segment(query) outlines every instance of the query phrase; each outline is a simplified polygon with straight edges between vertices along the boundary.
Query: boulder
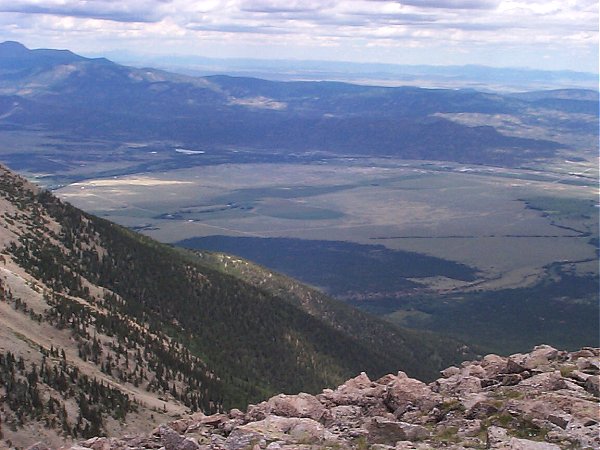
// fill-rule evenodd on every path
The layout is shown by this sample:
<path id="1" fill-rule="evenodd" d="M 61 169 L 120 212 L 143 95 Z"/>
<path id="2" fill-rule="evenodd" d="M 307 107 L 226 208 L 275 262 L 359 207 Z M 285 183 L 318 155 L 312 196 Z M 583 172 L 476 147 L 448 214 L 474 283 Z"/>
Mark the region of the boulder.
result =
<path id="1" fill-rule="evenodd" d="M 525 371 L 527 369 L 524 365 L 524 359 L 523 355 L 517 354 L 518 355 L 513 355 L 507 360 L 505 370 L 504 368 L 504 373 L 511 374 L 517 374 Z"/>
<path id="2" fill-rule="evenodd" d="M 487 448 L 499 450 L 560 450 L 559 446 L 554 444 L 510 437 L 507 430 L 500 427 L 492 426 L 487 429 Z"/>
<path id="3" fill-rule="evenodd" d="M 193 421 L 193 420 L 190 416 L 190 418 L 181 419 L 167 423 L 167 426 L 174 430 L 178 433 L 181 434 L 185 433 L 185 432 Z"/>
<path id="4" fill-rule="evenodd" d="M 96 437 L 89 439 L 82 444 L 83 446 L 91 448 L 93 450 L 110 450 L 112 445 L 110 439 L 106 437 Z"/>
<path id="5" fill-rule="evenodd" d="M 524 364 L 525 368 L 529 370 L 538 368 L 541 366 L 546 366 L 552 361 L 564 359 L 564 353 L 559 351 L 553 347 L 546 345 L 542 345 L 534 347 L 533 351 L 526 355 L 524 359 Z"/>
<path id="6" fill-rule="evenodd" d="M 296 395 L 289 395 L 281 394 L 271 398 L 264 404 L 265 413 L 285 417 L 308 418 L 318 421 L 324 416 L 325 408 L 314 395 L 303 393 Z"/>
<path id="7" fill-rule="evenodd" d="M 594 375 L 587 378 L 585 382 L 585 390 L 590 393 L 596 397 L 600 397 L 600 378 L 598 375 Z"/>
<path id="8" fill-rule="evenodd" d="M 484 419 L 498 412 L 498 408 L 493 401 L 489 400 L 484 400 L 476 403 L 465 412 L 465 417 L 468 419 Z"/>
<path id="9" fill-rule="evenodd" d="M 447 378 L 451 377 L 460 373 L 460 369 L 458 367 L 452 366 L 445 369 L 440 372 L 443 377 Z"/>
<path id="10" fill-rule="evenodd" d="M 554 391 L 567 387 L 561 375 L 560 371 L 553 371 L 551 372 L 546 372 L 535 375 L 525 380 L 521 381 L 520 386 L 525 386 L 538 389 L 538 390 L 547 392 Z"/>
<path id="11" fill-rule="evenodd" d="M 594 351 L 594 349 L 588 348 L 582 348 L 581 350 L 571 353 L 571 359 L 575 359 L 585 357 L 583 358 L 588 358 L 592 357 L 597 356 Z"/>
<path id="12" fill-rule="evenodd" d="M 335 390 L 326 390 L 321 394 L 317 396 L 318 400 L 325 405 L 330 407 L 336 405 L 353 405 L 362 406 L 367 408 L 376 406 L 382 403 L 382 396 L 385 390 L 385 386 L 371 381 L 364 372 L 358 376 L 341 385 Z"/>
<path id="13" fill-rule="evenodd" d="M 587 374 L 582 372 L 578 370 L 572 370 L 568 375 L 568 377 L 580 383 L 585 383 L 589 377 L 593 376 L 594 375 Z"/>
<path id="14" fill-rule="evenodd" d="M 259 435 L 270 441 L 297 442 L 295 441 L 310 442 L 320 442 L 326 439 L 333 439 L 333 435 L 325 430 L 323 425 L 309 418 L 290 418 L 271 415 L 262 420 L 246 424 L 235 429 L 230 435 L 234 435 L 236 441 L 240 440 L 242 435 L 251 435 L 255 437 Z"/>
<path id="15" fill-rule="evenodd" d="M 365 372 L 361 372 L 357 377 L 350 379 L 342 385 L 341 384 L 340 388 L 354 390 L 362 390 L 371 387 L 372 382 L 366 374 Z"/>
<path id="16" fill-rule="evenodd" d="M 208 416 L 202 414 L 198 416 L 198 418 L 194 420 L 194 423 L 202 425 L 209 425 L 214 427 L 218 427 L 220 423 L 227 421 L 230 418 L 225 414 L 215 414 Z"/>
<path id="17" fill-rule="evenodd" d="M 527 440 L 525 439 L 511 438 L 506 448 L 512 450 L 561 450 L 561 447 L 555 444 L 550 443 Z M 502 446 L 497 448 L 503 448 Z"/>
<path id="18" fill-rule="evenodd" d="M 265 449 L 267 445 L 265 437 L 260 433 L 240 427 L 232 432 L 225 440 L 222 445 L 228 450 L 254 450 L 255 446 Z"/>
<path id="19" fill-rule="evenodd" d="M 554 413 L 556 414 L 550 414 L 547 416 L 547 420 L 555 425 L 556 425 L 565 430 L 567 426 L 572 419 L 571 415 L 559 413 Z"/>
<path id="20" fill-rule="evenodd" d="M 410 378 L 403 372 L 399 372 L 397 376 L 390 379 L 386 386 L 383 402 L 390 412 L 393 412 L 398 419 L 412 406 L 426 414 L 442 401 L 441 395 L 433 392 L 428 385 L 418 380 Z"/>
<path id="21" fill-rule="evenodd" d="M 236 408 L 234 408 L 229 411 L 228 418 L 236 420 L 243 419 L 245 415 L 242 411 Z"/>
<path id="22" fill-rule="evenodd" d="M 361 422 L 362 414 L 362 408 L 354 405 L 339 405 L 341 406 L 336 406 L 327 411 L 325 425 L 328 427 L 346 428 L 354 426 Z"/>
<path id="23" fill-rule="evenodd" d="M 38 442 L 34 444 L 27 448 L 27 450 L 50 450 L 52 449 L 42 442 Z"/>
<path id="24" fill-rule="evenodd" d="M 368 441 L 372 443 L 393 443 L 404 440 L 416 441 L 426 439 L 430 434 L 428 430 L 423 426 L 410 424 L 405 422 L 394 421 L 381 417 L 373 417 L 365 424 L 365 428 L 368 432 Z"/>
<path id="25" fill-rule="evenodd" d="M 507 365 L 507 358 L 501 357 L 497 355 L 493 354 L 487 354 L 481 361 L 481 367 L 485 370 L 486 374 L 486 378 L 492 378 L 497 375 L 504 371 Z"/>
<path id="26" fill-rule="evenodd" d="M 470 375 L 462 375 L 462 373 L 446 379 L 442 378 L 435 381 L 431 386 L 431 390 L 444 396 L 459 396 L 482 391 L 482 384 L 481 379 Z"/>
<path id="27" fill-rule="evenodd" d="M 464 374 L 478 378 L 483 379 L 487 377 L 487 373 L 485 369 L 479 364 L 468 364 L 463 371 Z"/>
<path id="28" fill-rule="evenodd" d="M 165 450 L 198 450 L 199 446 L 193 439 L 187 438 L 181 435 L 171 428 L 164 425 L 159 427 L 155 433 L 160 436 L 160 440 L 162 444 L 165 448 Z"/>
<path id="29" fill-rule="evenodd" d="M 501 444 L 509 440 L 508 430 L 501 427 L 495 426 L 489 426 L 486 433 L 487 439 L 488 448 L 496 448 L 493 446 Z"/>
<path id="30" fill-rule="evenodd" d="M 576 364 L 579 370 L 586 373 L 594 375 L 600 373 L 600 363 L 597 358 L 579 358 L 576 360 Z"/>

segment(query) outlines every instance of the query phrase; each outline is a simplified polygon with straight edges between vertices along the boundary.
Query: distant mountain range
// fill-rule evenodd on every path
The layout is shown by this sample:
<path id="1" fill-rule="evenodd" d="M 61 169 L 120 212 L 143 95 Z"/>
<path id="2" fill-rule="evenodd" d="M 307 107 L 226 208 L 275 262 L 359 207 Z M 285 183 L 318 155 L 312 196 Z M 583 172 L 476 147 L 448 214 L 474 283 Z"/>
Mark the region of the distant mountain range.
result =
<path id="1" fill-rule="evenodd" d="M 501 68 L 477 65 L 451 65 L 445 66 L 415 65 L 380 63 L 364 63 L 333 61 L 287 60 L 266 60 L 243 58 L 210 58 L 191 55 L 179 56 L 170 55 L 141 57 L 137 55 L 113 52 L 106 55 L 117 62 L 138 67 L 156 67 L 180 73 L 198 76 L 205 76 L 224 73 L 242 77 L 254 77 L 280 81 L 315 80 L 329 80 L 363 84 L 406 85 L 425 87 L 463 88 L 468 87 L 483 90 L 521 91 L 528 90 L 576 88 L 583 89 L 598 89 L 598 74 L 565 70 L 557 71 L 510 67 Z"/>
<path id="2" fill-rule="evenodd" d="M 0 43 L 0 130 L 39 133 L 45 132 L 70 140 L 124 142 L 171 142 L 186 148 L 205 150 L 215 154 L 231 151 L 257 153 L 269 157 L 304 154 L 377 156 L 511 166 L 553 156 L 563 145 L 553 141 L 505 135 L 492 126 L 468 126 L 441 116 L 449 114 L 495 114 L 516 115 L 535 110 L 555 111 L 549 120 L 559 120 L 555 114 L 579 112 L 598 116 L 598 92 L 582 90 L 566 90 L 543 92 L 536 95 L 503 95 L 464 90 L 371 87 L 332 82 L 280 82 L 224 76 L 194 77 L 174 74 L 154 69 L 140 69 L 118 65 L 106 59 L 87 59 L 67 51 L 45 50 L 29 50 L 15 42 Z M 31 170 L 36 163 L 35 157 L 20 162 L 15 154 L 16 161 L 6 156 L 5 161 L 19 168 Z M 70 159 L 54 151 L 53 163 L 69 164 Z M 584 123 L 568 123 L 574 129 L 591 126 Z M 85 152 L 80 149 L 78 157 L 85 159 Z"/>

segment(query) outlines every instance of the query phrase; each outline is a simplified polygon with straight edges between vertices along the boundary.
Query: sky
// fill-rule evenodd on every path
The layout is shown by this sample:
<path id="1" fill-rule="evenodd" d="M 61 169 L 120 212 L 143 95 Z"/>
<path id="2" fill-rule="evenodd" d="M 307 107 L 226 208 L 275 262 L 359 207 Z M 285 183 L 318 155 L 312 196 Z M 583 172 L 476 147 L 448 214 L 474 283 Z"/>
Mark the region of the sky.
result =
<path id="1" fill-rule="evenodd" d="M 134 55 L 138 58 L 169 55 L 187 55 L 223 58 L 289 59 L 405 64 L 451 65 L 476 64 L 498 67 L 525 67 L 537 69 L 598 72 L 598 0 L 273 0 L 0 0 L 0 41 L 16 40 L 31 48 L 65 48 L 86 56 L 115 55 Z"/>

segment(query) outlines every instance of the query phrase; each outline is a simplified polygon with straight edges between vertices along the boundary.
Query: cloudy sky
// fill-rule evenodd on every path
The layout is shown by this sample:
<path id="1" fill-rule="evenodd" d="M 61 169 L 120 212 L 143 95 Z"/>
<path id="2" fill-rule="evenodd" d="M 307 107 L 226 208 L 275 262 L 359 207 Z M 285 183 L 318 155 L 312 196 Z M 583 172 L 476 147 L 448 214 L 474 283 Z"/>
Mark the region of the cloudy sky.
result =
<path id="1" fill-rule="evenodd" d="M 262 0 L 0 0 L 0 41 L 17 40 L 32 48 L 67 48 L 85 55 L 111 54 L 152 55 L 168 54 L 225 57 L 328 60 L 409 64 L 479 64 L 507 67 L 524 67 L 598 72 L 598 0 Z"/>

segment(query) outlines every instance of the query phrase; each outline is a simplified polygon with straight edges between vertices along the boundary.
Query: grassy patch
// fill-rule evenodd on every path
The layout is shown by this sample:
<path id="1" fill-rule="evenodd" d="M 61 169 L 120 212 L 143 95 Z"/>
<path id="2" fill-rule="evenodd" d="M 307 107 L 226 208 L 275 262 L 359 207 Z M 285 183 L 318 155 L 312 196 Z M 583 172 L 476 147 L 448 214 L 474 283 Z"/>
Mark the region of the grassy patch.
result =
<path id="1" fill-rule="evenodd" d="M 455 443 L 459 441 L 458 432 L 458 427 L 452 426 L 443 428 L 437 435 L 435 435 L 434 439 L 440 442 L 449 443 Z"/>
<path id="2" fill-rule="evenodd" d="M 570 365 L 565 365 L 560 367 L 560 372 L 562 377 L 568 378 L 573 372 L 573 371 L 577 370 L 577 366 L 576 365 L 568 364 Z"/>
<path id="3" fill-rule="evenodd" d="M 463 412 L 465 411 L 465 407 L 460 401 L 455 399 L 451 399 L 451 400 L 444 401 L 441 406 L 441 410 L 444 415 L 445 415 L 453 411 L 459 411 Z"/>

